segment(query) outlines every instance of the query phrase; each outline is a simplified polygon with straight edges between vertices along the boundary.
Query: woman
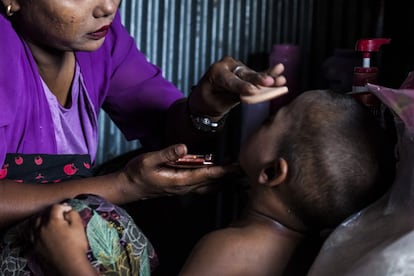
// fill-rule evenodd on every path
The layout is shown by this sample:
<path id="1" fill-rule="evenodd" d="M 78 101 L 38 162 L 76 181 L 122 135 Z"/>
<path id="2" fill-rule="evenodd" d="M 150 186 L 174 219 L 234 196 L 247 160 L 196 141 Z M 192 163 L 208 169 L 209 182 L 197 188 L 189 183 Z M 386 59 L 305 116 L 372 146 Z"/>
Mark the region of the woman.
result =
<path id="1" fill-rule="evenodd" d="M 187 154 L 188 149 L 195 150 L 211 139 L 224 123 L 226 114 L 241 101 L 252 103 L 263 101 L 287 92 L 286 86 L 273 89 L 259 89 L 259 85 L 267 87 L 282 86 L 286 81 L 281 75 L 284 66 L 277 66 L 266 74 L 254 72 L 239 62 L 227 57 L 212 65 L 194 89 L 189 99 L 182 98 L 182 93 L 163 77 L 160 69 L 147 61 L 145 56 L 137 49 L 134 41 L 121 24 L 118 11 L 119 0 L 76 1 L 72 0 L 2 0 L 3 8 L 0 18 L 0 29 L 2 33 L 0 72 L 0 229 L 5 229 L 55 203 L 85 193 L 98 195 L 115 204 L 121 204 L 142 199 L 170 194 L 183 194 L 204 188 L 214 180 L 232 171 L 231 167 L 216 166 L 192 170 L 176 170 L 164 166 L 166 162 L 175 160 Z M 124 169 L 106 176 L 92 177 L 90 171 L 94 161 L 97 145 L 97 117 L 101 107 L 107 112 L 129 140 L 139 139 L 143 146 L 154 151 L 138 156 L 129 162 Z"/>

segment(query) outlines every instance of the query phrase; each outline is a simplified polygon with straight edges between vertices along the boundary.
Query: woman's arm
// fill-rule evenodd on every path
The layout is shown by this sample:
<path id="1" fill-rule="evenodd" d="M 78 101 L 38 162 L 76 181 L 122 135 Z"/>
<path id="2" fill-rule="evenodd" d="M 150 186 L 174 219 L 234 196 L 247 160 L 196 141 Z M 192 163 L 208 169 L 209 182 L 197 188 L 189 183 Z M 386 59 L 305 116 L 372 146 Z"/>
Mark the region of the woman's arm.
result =
<path id="1" fill-rule="evenodd" d="M 123 203 L 131 200 L 130 195 L 126 189 L 128 187 L 125 175 L 121 173 L 116 173 L 109 175 L 77 180 L 71 180 L 64 183 L 37 184 L 25 183 L 18 183 L 12 180 L 5 179 L 0 181 L 0 229 L 4 229 L 14 223 L 20 221 L 54 203 L 60 202 L 65 199 L 74 197 L 79 194 L 86 193 L 91 193 L 99 195 L 114 202 Z M 139 198 L 138 194 L 135 198 Z"/>
<path id="2" fill-rule="evenodd" d="M 166 162 L 175 161 L 188 153 L 185 145 L 178 144 L 159 151 L 144 153 L 131 160 L 122 170 L 108 175 L 72 180 L 61 183 L 38 184 L 18 183 L 11 180 L 0 180 L 0 230 L 37 212 L 50 205 L 68 198 L 72 198 L 80 194 L 96 194 L 115 204 L 122 204 L 147 198 L 151 198 L 168 195 L 181 195 L 194 192 L 202 192 L 211 188 L 211 183 L 227 174 L 234 172 L 239 168 L 230 166 L 229 167 L 217 166 L 195 169 L 177 169 L 166 166 Z"/>
<path id="3" fill-rule="evenodd" d="M 287 87 L 284 85 L 286 81 L 285 77 L 281 75 L 284 69 L 283 65 L 279 64 L 267 72 L 256 72 L 240 62 L 230 57 L 226 57 L 221 60 L 211 65 L 208 70 L 193 90 L 187 99 L 181 99 L 175 102 L 169 109 L 167 119 L 167 129 L 166 134 L 168 143 L 184 143 L 191 147 L 200 148 L 204 151 L 214 149 L 216 140 L 219 136 L 220 130 L 225 123 L 225 116 L 236 106 L 241 102 L 251 104 L 265 101 L 282 95 L 288 92 Z M 194 123 L 197 119 L 200 120 L 207 119 L 218 123 L 218 128 L 210 127 Z"/>

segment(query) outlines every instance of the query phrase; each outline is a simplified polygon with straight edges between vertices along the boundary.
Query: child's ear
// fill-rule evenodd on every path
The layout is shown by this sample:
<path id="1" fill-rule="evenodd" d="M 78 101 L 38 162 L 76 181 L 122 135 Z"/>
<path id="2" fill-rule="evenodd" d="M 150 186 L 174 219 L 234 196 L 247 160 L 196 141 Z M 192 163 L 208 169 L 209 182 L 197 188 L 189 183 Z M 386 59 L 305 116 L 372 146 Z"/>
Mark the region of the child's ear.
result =
<path id="1" fill-rule="evenodd" d="M 279 185 L 285 181 L 287 177 L 288 169 L 288 164 L 286 160 L 282 158 L 277 159 L 273 162 L 267 167 L 262 170 L 259 177 L 259 183 L 268 185 L 269 186 L 275 186 Z"/>

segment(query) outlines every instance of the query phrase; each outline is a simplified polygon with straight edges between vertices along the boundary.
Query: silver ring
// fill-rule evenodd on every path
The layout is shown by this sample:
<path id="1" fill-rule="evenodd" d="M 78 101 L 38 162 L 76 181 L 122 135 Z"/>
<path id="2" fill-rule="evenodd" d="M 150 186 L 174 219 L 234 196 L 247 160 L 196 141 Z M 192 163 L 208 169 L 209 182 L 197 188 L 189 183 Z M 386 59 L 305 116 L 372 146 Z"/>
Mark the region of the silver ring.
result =
<path id="1" fill-rule="evenodd" d="M 232 73 L 236 75 L 236 76 L 240 76 L 237 74 L 240 70 L 243 70 L 241 69 L 245 67 L 246 66 L 240 65 L 238 66 L 234 69 L 233 69 Z"/>

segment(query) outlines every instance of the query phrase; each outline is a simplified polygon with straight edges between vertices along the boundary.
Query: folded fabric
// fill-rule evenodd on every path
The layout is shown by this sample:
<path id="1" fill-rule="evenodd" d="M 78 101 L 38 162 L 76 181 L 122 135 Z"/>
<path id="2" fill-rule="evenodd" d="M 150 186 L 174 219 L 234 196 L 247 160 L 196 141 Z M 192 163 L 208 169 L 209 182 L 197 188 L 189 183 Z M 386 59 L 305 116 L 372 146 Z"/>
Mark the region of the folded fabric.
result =
<path id="1" fill-rule="evenodd" d="M 103 275 L 135 275 L 146 276 L 151 274 L 151 270 L 156 266 L 158 261 L 154 249 L 148 240 L 142 232 L 135 224 L 132 218 L 127 214 L 125 210 L 113 204 L 98 196 L 97 195 L 81 195 L 73 199 L 68 199 L 65 202 L 72 206 L 74 210 L 78 211 L 83 221 L 89 245 L 87 256 L 91 264 Z M 42 267 L 37 257 L 32 251 L 32 246 L 29 239 L 29 235 L 34 223 L 34 219 L 28 219 L 14 227 L 4 234 L 1 241 L 0 248 L 1 252 L 0 257 L 0 275 L 36 275 L 41 276 L 47 274 Z"/>

